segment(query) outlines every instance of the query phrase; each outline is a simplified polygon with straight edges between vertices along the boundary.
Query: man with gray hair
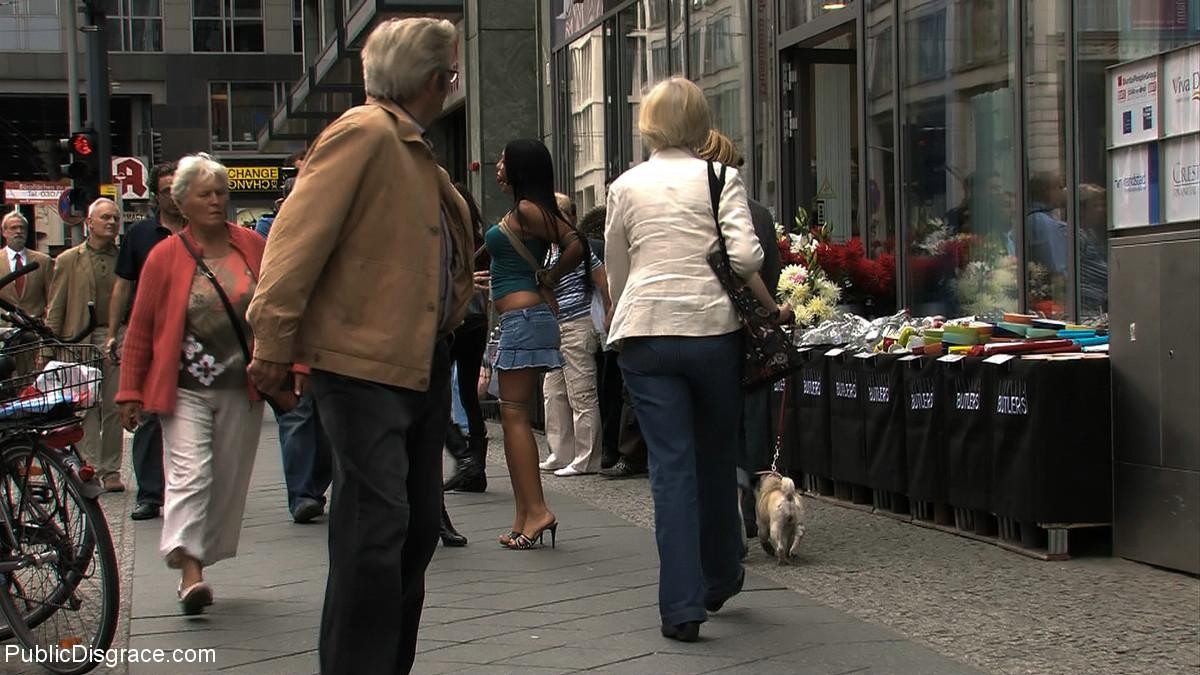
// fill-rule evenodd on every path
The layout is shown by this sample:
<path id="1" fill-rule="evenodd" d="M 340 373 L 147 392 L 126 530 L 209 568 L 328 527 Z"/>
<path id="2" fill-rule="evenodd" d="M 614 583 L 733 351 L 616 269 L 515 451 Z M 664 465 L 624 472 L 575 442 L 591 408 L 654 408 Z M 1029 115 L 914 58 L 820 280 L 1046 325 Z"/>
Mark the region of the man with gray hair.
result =
<path id="1" fill-rule="evenodd" d="M 106 346 L 110 332 L 115 336 L 118 326 L 108 326 L 109 306 L 113 293 L 118 252 L 115 242 L 121 219 L 121 213 L 116 203 L 106 198 L 99 198 L 88 207 L 86 221 L 87 238 L 83 243 L 68 250 L 59 255 L 46 318 L 46 325 L 57 334 L 67 336 L 77 335 L 89 326 L 88 304 L 94 305 L 96 326 L 86 341 L 98 346 Z M 119 381 L 119 371 L 110 351 L 104 355 L 102 405 L 89 410 L 84 421 L 85 434 L 81 446 L 82 454 L 96 469 L 106 491 L 120 492 L 126 489 L 120 477 L 123 433 L 115 402 Z"/>
<path id="2" fill-rule="evenodd" d="M 335 457 L 329 526 L 329 568 L 319 647 L 321 672 L 389 675 L 411 671 L 424 597 L 424 575 L 438 542 L 442 501 L 441 456 L 450 409 L 450 343 L 452 331 L 463 321 L 472 293 L 472 241 L 468 208 L 422 137 L 425 130 L 439 116 L 456 72 L 451 68 L 456 34 L 450 22 L 428 18 L 386 20 L 374 30 L 361 51 L 367 104 L 350 109 L 326 128 L 311 148 L 294 189 L 271 227 L 258 286 L 248 313 L 256 340 L 250 375 L 261 390 L 276 390 L 292 362 L 311 365 L 311 388 Z"/>
<path id="3" fill-rule="evenodd" d="M 0 277 L 21 269 L 32 263 L 38 263 L 37 269 L 15 280 L 0 291 L 0 297 L 19 307 L 30 316 L 41 317 L 45 314 L 49 288 L 53 279 L 54 261 L 47 255 L 38 251 L 26 248 L 27 237 L 31 234 L 29 220 L 15 208 L 4 215 L 0 227 L 6 244 L 4 257 L 0 262 Z"/>

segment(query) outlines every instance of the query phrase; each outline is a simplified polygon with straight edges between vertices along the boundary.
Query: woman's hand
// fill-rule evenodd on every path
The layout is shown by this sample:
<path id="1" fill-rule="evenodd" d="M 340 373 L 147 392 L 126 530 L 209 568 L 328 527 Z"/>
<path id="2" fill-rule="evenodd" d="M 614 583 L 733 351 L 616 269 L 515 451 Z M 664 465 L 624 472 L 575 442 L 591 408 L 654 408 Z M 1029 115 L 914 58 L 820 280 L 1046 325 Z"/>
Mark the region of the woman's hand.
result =
<path id="1" fill-rule="evenodd" d="M 139 425 L 142 409 L 142 404 L 138 401 L 130 401 L 119 404 L 119 418 L 124 429 L 131 432 L 135 430 Z"/>
<path id="2" fill-rule="evenodd" d="M 490 292 L 490 272 L 485 270 L 486 271 L 475 271 L 473 274 L 473 285 L 475 290 L 481 292 Z"/>
<path id="3" fill-rule="evenodd" d="M 776 320 L 779 325 L 787 325 L 793 323 L 795 319 L 794 311 L 790 304 L 791 303 L 785 303 L 777 307 L 778 314 Z"/>

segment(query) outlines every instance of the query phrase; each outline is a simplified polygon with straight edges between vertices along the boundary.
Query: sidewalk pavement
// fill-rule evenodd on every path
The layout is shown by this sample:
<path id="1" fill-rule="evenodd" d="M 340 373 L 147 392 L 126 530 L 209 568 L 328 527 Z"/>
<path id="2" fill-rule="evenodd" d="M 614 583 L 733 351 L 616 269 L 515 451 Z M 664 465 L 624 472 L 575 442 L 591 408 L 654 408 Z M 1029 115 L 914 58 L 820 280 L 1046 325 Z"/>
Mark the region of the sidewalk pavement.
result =
<path id="1" fill-rule="evenodd" d="M 462 549 L 439 548 L 427 576 L 428 589 L 415 672 L 430 675 L 445 673 L 720 673 L 773 674 L 906 673 L 935 675 L 979 672 L 890 631 L 827 607 L 754 573 L 748 575 L 745 590 L 703 626 L 699 643 L 683 644 L 661 638 L 656 604 L 658 565 L 653 532 L 562 492 L 550 496 L 561 525 L 556 549 L 508 552 L 494 540 L 511 523 L 511 494 L 507 478 L 495 461 L 499 435 L 494 433 L 487 494 L 447 494 L 446 503 L 456 525 L 472 542 Z M 165 567 L 157 551 L 160 520 L 137 523 L 129 646 L 133 648 L 215 648 L 215 664 L 131 664 L 127 672 L 138 675 L 203 672 L 304 674 L 317 672 L 317 635 L 326 575 L 326 524 L 294 525 L 288 518 L 275 424 L 264 424 L 238 558 L 215 565 L 205 575 L 215 588 L 216 603 L 203 617 L 182 618 L 175 597 L 177 574 Z"/>

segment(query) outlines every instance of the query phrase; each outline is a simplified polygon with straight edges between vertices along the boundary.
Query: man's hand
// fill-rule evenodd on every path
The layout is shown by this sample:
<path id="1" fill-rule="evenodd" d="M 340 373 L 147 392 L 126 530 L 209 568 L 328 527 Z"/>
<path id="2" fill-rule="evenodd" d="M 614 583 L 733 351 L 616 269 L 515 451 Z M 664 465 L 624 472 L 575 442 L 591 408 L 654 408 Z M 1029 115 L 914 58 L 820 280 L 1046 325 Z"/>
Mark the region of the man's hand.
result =
<path id="1" fill-rule="evenodd" d="M 271 362 L 254 358 L 247 370 L 252 382 L 261 392 L 278 392 L 289 370 L 289 364 Z"/>
<path id="2" fill-rule="evenodd" d="M 121 403 L 119 409 L 119 415 L 123 428 L 131 432 L 135 430 L 139 425 L 142 410 L 142 406 L 141 402 L 134 401 Z"/>

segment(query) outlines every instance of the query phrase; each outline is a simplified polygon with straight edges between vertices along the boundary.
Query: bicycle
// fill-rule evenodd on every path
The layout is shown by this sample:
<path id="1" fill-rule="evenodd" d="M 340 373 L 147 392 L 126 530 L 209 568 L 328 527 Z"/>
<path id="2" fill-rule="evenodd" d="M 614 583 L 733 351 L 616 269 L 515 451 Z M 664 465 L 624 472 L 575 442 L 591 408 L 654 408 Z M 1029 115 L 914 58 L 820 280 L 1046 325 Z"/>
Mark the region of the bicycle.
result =
<path id="1" fill-rule="evenodd" d="M 0 298 L 0 309 L 13 327 L 0 340 L 0 615 L 8 624 L 0 627 L 0 641 L 13 637 L 49 671 L 69 675 L 88 672 L 101 662 L 115 635 L 119 608 L 119 572 L 107 521 L 97 498 L 104 492 L 94 468 L 85 462 L 75 445 L 83 438 L 82 418 L 87 410 L 100 404 L 103 356 L 97 346 L 79 343 L 95 329 L 95 309 L 89 305 L 89 326 L 77 336 L 57 337 L 41 320 Z M 0 289 L 38 266 L 32 263 L 0 280 Z"/>

